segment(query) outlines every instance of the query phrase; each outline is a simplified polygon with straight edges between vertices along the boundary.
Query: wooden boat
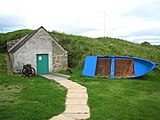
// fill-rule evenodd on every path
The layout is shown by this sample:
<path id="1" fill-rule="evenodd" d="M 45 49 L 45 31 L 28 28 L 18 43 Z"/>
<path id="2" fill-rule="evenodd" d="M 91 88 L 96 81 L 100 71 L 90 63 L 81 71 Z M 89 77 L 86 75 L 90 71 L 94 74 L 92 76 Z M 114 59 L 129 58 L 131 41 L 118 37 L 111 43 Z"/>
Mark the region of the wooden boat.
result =
<path id="1" fill-rule="evenodd" d="M 156 63 L 145 59 L 133 57 L 131 56 L 86 56 L 85 63 L 84 62 L 84 67 L 82 75 L 85 76 L 91 76 L 91 77 L 95 76 L 111 78 L 132 78 L 139 77 L 153 70 L 158 64 Z"/>

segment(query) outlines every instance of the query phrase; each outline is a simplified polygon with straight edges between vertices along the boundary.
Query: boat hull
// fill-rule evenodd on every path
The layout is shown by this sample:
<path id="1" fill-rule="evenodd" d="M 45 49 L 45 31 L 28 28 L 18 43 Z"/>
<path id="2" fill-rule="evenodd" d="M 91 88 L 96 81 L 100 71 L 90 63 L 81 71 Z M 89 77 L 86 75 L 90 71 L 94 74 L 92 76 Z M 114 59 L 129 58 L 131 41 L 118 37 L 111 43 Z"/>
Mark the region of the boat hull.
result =
<path id="1" fill-rule="evenodd" d="M 154 69 L 158 64 L 156 63 L 145 59 L 133 57 L 131 56 L 86 56 L 86 58 L 82 75 L 84 76 L 88 76 L 92 77 L 95 76 L 111 78 L 132 78 L 139 77 L 145 74 L 146 74 Z"/>

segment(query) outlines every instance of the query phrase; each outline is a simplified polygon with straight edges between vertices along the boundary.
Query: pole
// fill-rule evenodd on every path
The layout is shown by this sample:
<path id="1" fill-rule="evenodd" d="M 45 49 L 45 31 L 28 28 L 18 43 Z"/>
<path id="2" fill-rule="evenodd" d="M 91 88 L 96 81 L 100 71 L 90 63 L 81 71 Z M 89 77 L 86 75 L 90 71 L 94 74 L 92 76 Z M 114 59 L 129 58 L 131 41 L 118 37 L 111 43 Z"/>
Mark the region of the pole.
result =
<path id="1" fill-rule="evenodd" d="M 104 13 L 104 38 L 106 35 L 106 31 L 105 28 L 106 30 L 105 26 L 106 22 L 105 24 L 105 11 Z"/>

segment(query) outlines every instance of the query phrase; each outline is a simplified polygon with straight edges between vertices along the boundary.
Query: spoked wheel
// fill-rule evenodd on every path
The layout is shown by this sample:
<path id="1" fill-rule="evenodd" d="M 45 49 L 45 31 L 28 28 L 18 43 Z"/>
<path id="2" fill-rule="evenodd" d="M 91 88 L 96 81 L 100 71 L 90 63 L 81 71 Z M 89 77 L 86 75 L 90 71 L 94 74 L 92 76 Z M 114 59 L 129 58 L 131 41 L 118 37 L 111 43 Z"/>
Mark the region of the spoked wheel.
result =
<path id="1" fill-rule="evenodd" d="M 31 76 L 35 76 L 35 70 L 32 66 L 31 68 L 31 72 L 32 71 L 30 74 Z"/>
<path id="2" fill-rule="evenodd" d="M 26 69 L 24 67 L 22 70 L 22 76 L 27 76 Z"/>
<path id="3" fill-rule="evenodd" d="M 35 69 L 33 67 L 32 68 L 30 64 L 26 64 L 28 65 L 24 65 L 22 71 L 22 76 L 27 77 L 35 76 Z"/>

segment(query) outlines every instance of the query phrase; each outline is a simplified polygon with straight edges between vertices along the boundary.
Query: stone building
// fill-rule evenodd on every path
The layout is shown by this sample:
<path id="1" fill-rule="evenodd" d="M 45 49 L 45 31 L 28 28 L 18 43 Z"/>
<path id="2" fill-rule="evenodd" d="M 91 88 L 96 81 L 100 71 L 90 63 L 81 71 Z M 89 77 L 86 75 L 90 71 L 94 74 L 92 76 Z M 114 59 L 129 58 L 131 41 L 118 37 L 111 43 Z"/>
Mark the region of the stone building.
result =
<path id="1" fill-rule="evenodd" d="M 66 50 L 58 43 L 57 39 L 53 38 L 46 30 L 44 27 L 41 27 L 36 30 L 20 39 L 14 40 L 11 41 L 7 43 L 7 47 L 10 59 L 12 64 L 13 72 L 16 73 L 20 73 L 22 69 L 23 65 L 27 64 L 31 64 L 33 68 L 35 68 L 37 74 L 45 74 L 62 70 L 66 70 L 68 67 L 68 55 Z"/>

